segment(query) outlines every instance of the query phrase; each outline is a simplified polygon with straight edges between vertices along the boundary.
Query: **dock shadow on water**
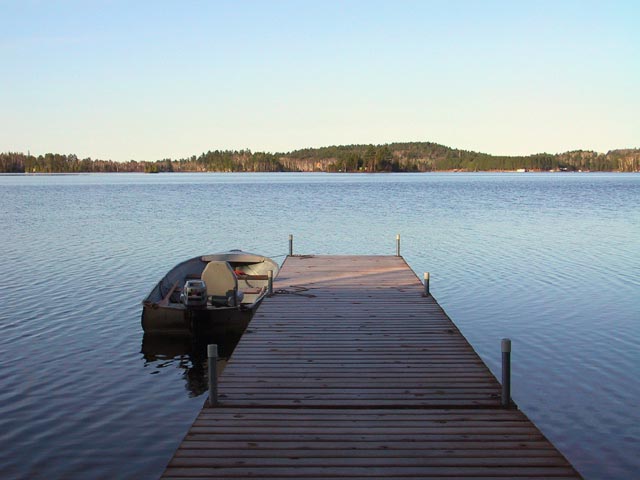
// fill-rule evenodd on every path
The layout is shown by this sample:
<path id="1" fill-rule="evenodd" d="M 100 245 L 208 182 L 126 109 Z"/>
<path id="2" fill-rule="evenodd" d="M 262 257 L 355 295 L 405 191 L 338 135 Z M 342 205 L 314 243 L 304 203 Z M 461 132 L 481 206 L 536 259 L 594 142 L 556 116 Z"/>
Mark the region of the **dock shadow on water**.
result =
<path id="1" fill-rule="evenodd" d="M 207 347 L 210 343 L 218 345 L 218 356 L 217 369 L 219 374 L 223 371 L 229 358 L 240 339 L 244 331 L 226 327 L 221 327 L 210 333 L 178 336 L 145 333 L 142 338 L 141 349 L 145 367 L 151 367 L 149 373 L 153 375 L 160 373 L 160 369 L 169 368 L 177 368 L 183 370 L 182 377 L 185 382 L 185 388 L 189 397 L 196 397 L 208 393 Z"/>

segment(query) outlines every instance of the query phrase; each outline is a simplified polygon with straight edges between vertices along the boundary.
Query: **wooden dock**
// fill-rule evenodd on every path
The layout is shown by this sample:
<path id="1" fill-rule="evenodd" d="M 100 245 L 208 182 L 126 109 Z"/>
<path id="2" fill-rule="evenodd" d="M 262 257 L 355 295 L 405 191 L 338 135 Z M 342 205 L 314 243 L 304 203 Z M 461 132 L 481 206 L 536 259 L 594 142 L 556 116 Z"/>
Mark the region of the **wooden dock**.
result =
<path id="1" fill-rule="evenodd" d="M 296 256 L 287 258 L 274 284 L 275 295 L 265 300 L 234 352 L 219 382 L 219 406 L 202 410 L 164 472 L 163 478 L 268 478 L 272 479 L 371 478 L 581 478 L 578 473 L 521 411 L 501 408 L 499 383 L 432 296 L 424 297 L 422 284 L 401 256 Z"/>

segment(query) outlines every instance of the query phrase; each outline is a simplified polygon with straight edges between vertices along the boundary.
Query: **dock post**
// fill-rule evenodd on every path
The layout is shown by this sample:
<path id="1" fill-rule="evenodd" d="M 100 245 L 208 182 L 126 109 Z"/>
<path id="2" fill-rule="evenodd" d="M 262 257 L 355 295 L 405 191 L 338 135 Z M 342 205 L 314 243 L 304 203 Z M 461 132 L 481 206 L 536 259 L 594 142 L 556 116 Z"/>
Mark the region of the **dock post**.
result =
<path id="1" fill-rule="evenodd" d="M 293 256 L 293 236 L 291 233 L 289 236 L 289 256 Z"/>
<path id="2" fill-rule="evenodd" d="M 510 406 L 511 400 L 511 349 L 511 340 L 507 338 L 503 338 L 501 342 L 502 362 L 502 390 L 501 403 L 502 407 L 507 408 Z"/>
<path id="3" fill-rule="evenodd" d="M 400 257 L 400 234 L 397 234 L 396 237 L 396 256 Z"/>
<path id="4" fill-rule="evenodd" d="M 429 272 L 424 272 L 424 294 L 425 296 L 429 296 L 430 294 L 430 276 Z"/>
<path id="5" fill-rule="evenodd" d="M 217 368 L 218 346 L 215 344 L 210 344 L 207 346 L 208 364 L 208 370 L 209 392 L 209 405 L 212 407 L 218 405 L 217 386 Z"/>
<path id="6" fill-rule="evenodd" d="M 273 293 L 273 270 L 270 270 L 267 272 L 268 280 L 267 295 L 271 296 Z"/>

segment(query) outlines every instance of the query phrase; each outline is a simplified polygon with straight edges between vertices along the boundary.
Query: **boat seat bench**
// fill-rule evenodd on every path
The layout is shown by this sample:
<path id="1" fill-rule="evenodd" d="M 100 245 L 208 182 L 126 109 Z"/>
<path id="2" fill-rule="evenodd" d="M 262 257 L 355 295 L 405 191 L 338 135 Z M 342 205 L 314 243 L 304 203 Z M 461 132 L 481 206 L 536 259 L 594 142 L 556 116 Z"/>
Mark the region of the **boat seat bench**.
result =
<path id="1" fill-rule="evenodd" d="M 238 274 L 237 277 L 240 280 L 268 280 L 268 276 L 266 275 L 254 275 Z"/>
<path id="2" fill-rule="evenodd" d="M 176 290 L 180 283 L 180 281 L 176 281 L 168 292 L 162 299 L 158 304 L 161 305 L 168 305 L 169 302 L 171 297 Z"/>

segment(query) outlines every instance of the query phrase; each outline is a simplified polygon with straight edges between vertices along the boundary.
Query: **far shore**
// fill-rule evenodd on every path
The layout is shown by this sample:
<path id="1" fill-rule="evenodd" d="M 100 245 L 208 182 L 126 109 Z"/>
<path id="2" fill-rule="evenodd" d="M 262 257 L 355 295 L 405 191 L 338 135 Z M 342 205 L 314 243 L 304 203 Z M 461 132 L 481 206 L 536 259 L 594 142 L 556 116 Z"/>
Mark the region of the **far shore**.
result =
<path id="1" fill-rule="evenodd" d="M 422 172 L 369 172 L 365 171 L 357 172 L 343 172 L 323 171 L 319 170 L 313 171 L 213 171 L 201 171 L 191 170 L 164 172 L 117 171 L 109 172 L 14 172 L 0 172 L 0 176 L 66 176 L 97 175 L 112 174 L 116 175 L 129 174 L 151 175 L 166 174 L 248 174 L 303 174 L 356 175 L 394 175 L 398 174 L 405 175 L 424 174 L 422 175 L 437 174 L 525 174 L 531 173 L 540 174 L 574 174 L 609 173 L 613 174 L 630 173 L 640 173 L 640 172 L 605 171 L 579 170 L 528 170 L 523 172 L 518 170 L 493 170 L 473 171 L 458 169 L 451 170 L 441 170 Z"/>

